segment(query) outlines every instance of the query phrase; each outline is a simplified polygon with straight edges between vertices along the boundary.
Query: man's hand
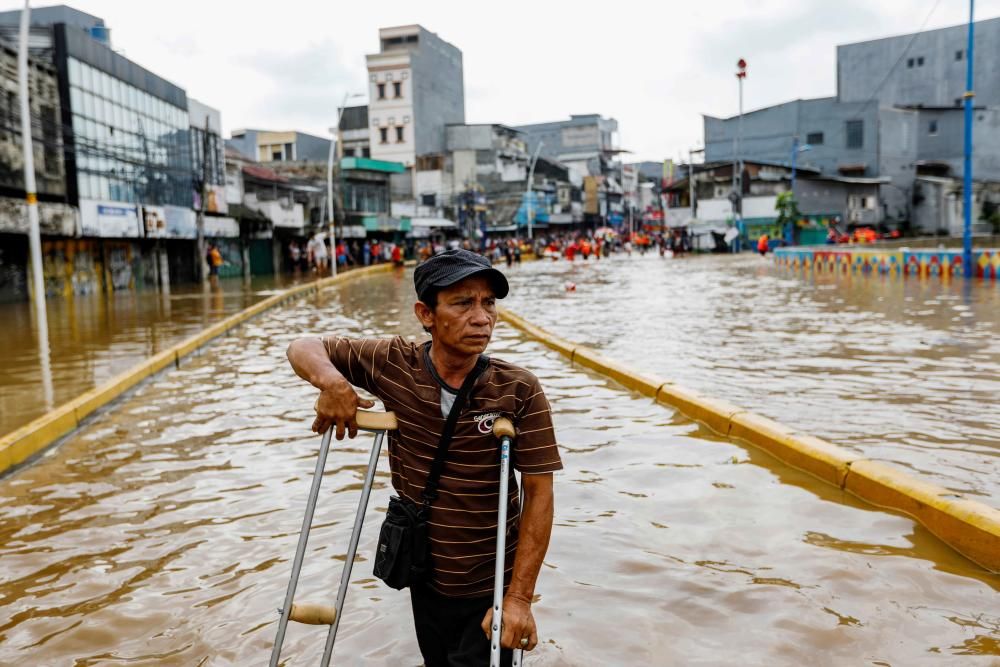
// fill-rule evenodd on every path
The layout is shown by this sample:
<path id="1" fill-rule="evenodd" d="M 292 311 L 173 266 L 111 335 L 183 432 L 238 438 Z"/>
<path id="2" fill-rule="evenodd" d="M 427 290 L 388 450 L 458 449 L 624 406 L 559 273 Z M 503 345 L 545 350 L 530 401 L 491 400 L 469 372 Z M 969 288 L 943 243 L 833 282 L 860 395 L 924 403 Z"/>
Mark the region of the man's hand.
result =
<path id="1" fill-rule="evenodd" d="M 503 598 L 503 609 L 501 635 L 500 639 L 501 647 L 511 649 L 523 649 L 531 652 L 536 646 L 538 641 L 536 625 L 532 614 L 530 601 L 508 595 Z M 487 611 L 481 625 L 487 637 L 492 640 L 492 623 L 493 610 L 491 606 Z M 528 642 L 522 645 L 522 638 L 527 638 Z"/>
<path id="2" fill-rule="evenodd" d="M 336 425 L 336 440 L 342 440 L 346 432 L 350 438 L 354 438 L 357 433 L 356 413 L 359 408 L 370 408 L 374 406 L 374 401 L 360 398 L 354 388 L 345 379 L 341 378 L 322 391 L 314 406 L 317 415 L 312 426 L 312 431 L 322 434 L 328 429 Z"/>

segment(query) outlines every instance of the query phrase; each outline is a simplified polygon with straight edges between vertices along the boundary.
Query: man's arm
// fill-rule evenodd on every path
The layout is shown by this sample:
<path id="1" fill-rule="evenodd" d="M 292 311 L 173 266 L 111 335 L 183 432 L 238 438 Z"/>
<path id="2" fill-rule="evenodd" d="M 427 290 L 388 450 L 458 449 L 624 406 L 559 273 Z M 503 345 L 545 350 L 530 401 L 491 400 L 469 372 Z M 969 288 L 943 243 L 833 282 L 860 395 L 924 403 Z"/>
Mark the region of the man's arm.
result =
<path id="1" fill-rule="evenodd" d="M 535 622 L 531 610 L 531 604 L 538 575 L 549 544 L 553 520 L 554 506 L 553 473 L 523 474 L 521 478 L 524 496 L 519 535 L 511 581 L 503 600 L 503 625 L 500 644 L 506 648 L 523 648 L 530 651 L 537 645 L 538 640 Z M 487 611 L 482 626 L 489 637 L 492 608 Z M 522 647 L 520 643 L 522 638 L 528 638 L 528 643 Z"/>
<path id="2" fill-rule="evenodd" d="M 301 378 L 309 382 L 321 392 L 315 407 L 317 415 L 311 429 L 317 433 L 324 433 L 332 426 L 336 425 L 336 438 L 342 440 L 346 431 L 352 439 L 357 434 L 356 414 L 357 408 L 369 408 L 375 405 L 373 401 L 360 398 L 351 384 L 340 372 L 332 362 L 323 341 L 318 338 L 301 338 L 292 342 L 287 349 L 287 357 L 295 373 Z"/>

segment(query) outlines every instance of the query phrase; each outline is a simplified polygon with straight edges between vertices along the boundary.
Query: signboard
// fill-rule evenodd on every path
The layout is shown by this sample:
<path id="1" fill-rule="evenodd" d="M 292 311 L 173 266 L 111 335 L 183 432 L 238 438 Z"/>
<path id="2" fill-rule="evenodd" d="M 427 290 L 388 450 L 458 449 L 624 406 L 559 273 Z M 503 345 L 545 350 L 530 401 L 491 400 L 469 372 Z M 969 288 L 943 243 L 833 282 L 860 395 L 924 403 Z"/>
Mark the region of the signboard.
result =
<path id="1" fill-rule="evenodd" d="M 110 238 L 137 238 L 141 235 L 137 206 L 119 202 L 115 202 L 80 199 L 81 231 L 83 236 Z"/>
<path id="2" fill-rule="evenodd" d="M 163 206 L 166 225 L 166 236 L 170 238 L 178 238 L 193 239 L 197 238 L 196 217 L 194 211 L 188 208 L 173 206 Z"/>
<path id="3" fill-rule="evenodd" d="M 205 216 L 204 221 L 204 233 L 205 237 L 216 238 L 238 238 L 240 234 L 239 224 L 235 219 L 226 217 L 215 217 Z"/>
<path id="4" fill-rule="evenodd" d="M 224 214 L 228 214 L 227 185 L 207 184 L 205 187 L 206 196 L 205 211 L 209 213 Z M 193 194 L 194 209 L 199 210 L 201 206 L 201 195 L 196 188 Z"/>
<path id="5" fill-rule="evenodd" d="M 166 222 L 164 208 L 155 206 L 142 206 L 143 218 L 143 224 L 146 238 L 160 238 L 166 236 Z"/>

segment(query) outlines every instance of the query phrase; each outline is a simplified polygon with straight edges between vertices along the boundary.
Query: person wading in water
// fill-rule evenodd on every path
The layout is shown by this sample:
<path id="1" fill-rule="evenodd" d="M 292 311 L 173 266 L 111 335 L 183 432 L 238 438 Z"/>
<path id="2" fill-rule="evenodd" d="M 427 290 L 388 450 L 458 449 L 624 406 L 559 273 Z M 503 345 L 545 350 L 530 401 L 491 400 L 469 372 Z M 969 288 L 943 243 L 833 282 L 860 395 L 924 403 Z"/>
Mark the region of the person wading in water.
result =
<path id="1" fill-rule="evenodd" d="M 401 338 L 353 339 L 337 336 L 298 339 L 288 347 L 288 358 L 296 374 L 321 391 L 312 430 L 319 433 L 335 427 L 337 440 L 356 434 L 355 412 L 374 403 L 360 398 L 353 387 L 361 387 L 378 397 L 397 416 L 398 430 L 390 433 L 389 456 L 393 488 L 401 498 L 418 504 L 446 422 L 467 375 L 481 370 L 459 415 L 427 523 L 430 561 L 427 579 L 410 586 L 411 603 L 418 644 L 426 667 L 481 667 L 489 662 L 500 465 L 498 443 L 491 430 L 495 419 L 507 416 L 518 430 L 510 458 L 513 469 L 522 472 L 523 504 L 513 474 L 510 479 L 501 642 L 503 664 L 510 665 L 513 648 L 534 649 L 539 639 L 531 606 L 538 574 L 549 543 L 553 518 L 553 472 L 562 468 L 548 402 L 536 377 L 525 369 L 491 357 L 483 370 L 480 357 L 490 340 L 497 319 L 496 300 L 508 294 L 508 281 L 485 257 L 457 248 L 427 259 L 413 272 L 417 298 L 413 311 L 432 340 L 421 344 Z"/>

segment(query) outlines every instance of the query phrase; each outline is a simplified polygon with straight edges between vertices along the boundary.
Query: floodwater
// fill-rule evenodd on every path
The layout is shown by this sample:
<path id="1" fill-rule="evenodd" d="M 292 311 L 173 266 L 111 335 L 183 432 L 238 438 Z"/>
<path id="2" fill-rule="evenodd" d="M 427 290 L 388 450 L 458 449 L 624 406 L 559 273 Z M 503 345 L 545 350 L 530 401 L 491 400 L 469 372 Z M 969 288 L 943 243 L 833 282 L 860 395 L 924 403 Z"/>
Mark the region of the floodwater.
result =
<path id="1" fill-rule="evenodd" d="M 35 318 L 30 303 L 0 303 L 0 320 L 3 324 L 0 349 L 0 436 L 8 433 L 135 365 L 150 356 L 232 314 L 268 297 L 294 281 L 291 276 L 255 278 L 248 287 L 241 279 L 220 280 L 216 285 L 174 287 L 168 296 L 157 291 L 121 292 L 110 296 L 103 294 L 79 295 L 69 299 L 50 298 L 47 303 L 50 358 L 49 382 L 52 388 L 51 396 L 46 396 L 44 372 L 40 359 Z"/>
<path id="2" fill-rule="evenodd" d="M 943 486 L 1000 507 L 1000 282 L 904 278 L 878 275 L 843 275 L 786 269 L 756 255 L 692 256 L 669 260 L 651 253 L 585 262 L 549 261 L 528 263 L 511 271 L 511 294 L 504 304 L 538 325 L 635 368 L 729 401 L 873 458 L 893 462 Z"/>
<path id="3" fill-rule="evenodd" d="M 566 469 L 556 475 L 556 517 L 551 546 L 538 582 L 535 612 L 542 640 L 527 665 L 995 665 L 1000 658 L 1000 581 L 957 555 L 907 518 L 876 511 L 757 452 L 719 439 L 677 413 L 586 371 L 501 323 L 489 353 L 528 367 L 539 376 L 550 400 Z M 264 314 L 122 399 L 42 460 L 0 481 L 0 665 L 259 665 L 270 652 L 319 441 L 308 431 L 315 392 L 294 377 L 284 360 L 284 348 L 293 337 L 324 333 L 423 336 L 412 317 L 410 274 L 374 276 Z M 340 665 L 419 665 L 407 595 L 386 588 L 371 576 L 371 555 L 389 493 L 387 460 L 382 458 L 333 659 Z M 330 455 L 298 599 L 333 602 L 371 439 L 365 436 L 336 446 Z M 323 629 L 292 624 L 285 645 L 286 665 L 316 664 L 323 649 Z"/>

